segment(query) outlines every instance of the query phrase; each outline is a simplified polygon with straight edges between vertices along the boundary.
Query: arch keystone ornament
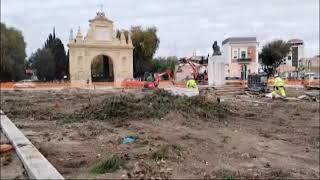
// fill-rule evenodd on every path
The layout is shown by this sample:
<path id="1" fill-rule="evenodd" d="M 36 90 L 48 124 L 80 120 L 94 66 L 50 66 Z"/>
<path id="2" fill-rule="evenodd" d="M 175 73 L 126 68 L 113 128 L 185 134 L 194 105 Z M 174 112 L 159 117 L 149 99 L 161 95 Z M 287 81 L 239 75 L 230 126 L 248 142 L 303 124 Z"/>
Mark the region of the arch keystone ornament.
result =
<path id="1" fill-rule="evenodd" d="M 133 49 L 134 49 L 130 35 L 127 42 L 122 32 L 120 40 L 115 36 L 115 31 L 113 25 L 113 21 L 109 20 L 105 15 L 105 12 L 97 12 L 96 18 L 89 20 L 89 28 L 86 36 L 83 38 L 80 27 L 79 27 L 75 38 L 73 38 L 73 32 L 71 31 L 68 45 L 69 49 L 69 68 L 71 84 L 83 84 L 92 83 L 92 64 L 94 60 L 98 57 L 108 57 L 109 62 L 112 62 L 112 66 L 108 66 L 108 68 L 112 67 L 112 69 L 108 69 L 108 72 L 112 72 L 113 76 L 112 78 L 114 82 L 120 82 L 124 80 L 129 78 L 133 78 Z"/>

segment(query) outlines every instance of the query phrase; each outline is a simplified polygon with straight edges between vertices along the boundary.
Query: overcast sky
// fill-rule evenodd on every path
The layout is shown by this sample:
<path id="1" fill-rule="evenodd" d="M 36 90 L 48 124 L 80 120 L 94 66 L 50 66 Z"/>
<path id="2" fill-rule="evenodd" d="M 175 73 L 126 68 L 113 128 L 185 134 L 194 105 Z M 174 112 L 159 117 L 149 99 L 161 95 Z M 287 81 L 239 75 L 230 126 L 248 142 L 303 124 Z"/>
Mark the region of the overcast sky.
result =
<path id="1" fill-rule="evenodd" d="M 27 44 L 27 54 L 29 55 L 37 49 L 41 47 L 54 26 L 55 26 L 57 35 L 66 44 L 68 41 L 69 34 L 71 27 L 75 32 L 80 25 L 83 33 L 86 33 L 88 26 L 88 20 L 94 17 L 99 4 L 104 4 L 104 10 L 108 18 L 114 21 L 116 28 L 123 28 L 127 29 L 132 25 L 155 26 L 158 28 L 158 34 L 160 38 L 160 47 L 157 52 L 157 56 L 167 56 L 171 55 L 184 56 L 190 56 L 196 51 L 198 55 L 203 54 L 212 53 L 211 47 L 214 40 L 218 40 L 219 46 L 226 37 L 243 36 L 256 36 L 261 46 L 265 43 L 271 40 L 280 38 L 286 40 L 293 38 L 298 38 L 305 41 L 305 56 L 313 56 L 319 53 L 319 0 L 1 0 L 1 21 L 7 25 L 15 27 L 22 30 Z"/>

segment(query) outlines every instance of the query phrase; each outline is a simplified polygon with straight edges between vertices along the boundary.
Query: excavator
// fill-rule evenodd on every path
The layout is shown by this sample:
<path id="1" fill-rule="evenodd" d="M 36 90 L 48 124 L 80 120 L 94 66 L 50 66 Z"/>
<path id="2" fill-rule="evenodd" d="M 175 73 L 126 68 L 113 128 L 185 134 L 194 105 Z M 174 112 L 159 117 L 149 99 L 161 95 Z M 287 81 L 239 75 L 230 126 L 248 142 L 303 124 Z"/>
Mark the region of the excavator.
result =
<path id="1" fill-rule="evenodd" d="M 174 86 L 175 83 L 173 77 L 173 75 L 172 70 L 167 70 L 164 72 L 160 73 L 156 73 L 154 74 L 152 79 L 154 80 L 152 81 L 146 81 L 144 85 L 144 88 L 149 89 L 154 89 L 158 88 L 158 86 L 162 76 L 167 75 L 168 75 L 169 80 L 171 81 Z"/>
<path id="2" fill-rule="evenodd" d="M 167 75 L 171 81 L 173 85 L 177 86 L 177 85 L 173 79 L 173 75 L 172 70 L 168 70 L 162 73 L 156 73 L 153 75 L 154 79 L 154 81 L 150 81 L 150 80 L 145 82 L 144 87 L 146 89 L 157 89 L 159 85 L 159 81 L 160 81 L 162 76 Z M 190 97 L 199 95 L 199 90 L 196 88 L 197 89 L 179 88 L 164 88 L 164 90 L 176 96 L 186 96 Z"/>
<path id="3" fill-rule="evenodd" d="M 191 58 L 185 58 L 181 60 L 183 63 L 188 64 L 192 67 L 192 75 L 195 80 L 199 83 L 208 81 L 207 69 L 201 69 L 201 66 L 200 64 L 196 64 L 192 62 Z M 167 70 L 161 73 L 155 73 L 152 78 L 146 78 L 151 80 L 145 82 L 144 84 L 144 88 L 149 89 L 157 89 L 162 76 L 167 75 L 170 81 L 171 81 L 173 85 L 176 85 L 173 76 L 173 74 L 172 70 Z M 203 65 L 202 67 L 205 68 Z"/>
<path id="4" fill-rule="evenodd" d="M 192 70 L 192 75 L 193 77 L 198 83 L 208 81 L 208 76 L 207 71 L 204 66 L 203 66 L 200 64 L 193 63 L 191 58 L 185 58 L 180 61 L 185 64 L 189 64 L 191 66 Z M 176 71 L 179 72 L 179 70 Z M 202 69 L 203 68 L 205 69 Z"/>

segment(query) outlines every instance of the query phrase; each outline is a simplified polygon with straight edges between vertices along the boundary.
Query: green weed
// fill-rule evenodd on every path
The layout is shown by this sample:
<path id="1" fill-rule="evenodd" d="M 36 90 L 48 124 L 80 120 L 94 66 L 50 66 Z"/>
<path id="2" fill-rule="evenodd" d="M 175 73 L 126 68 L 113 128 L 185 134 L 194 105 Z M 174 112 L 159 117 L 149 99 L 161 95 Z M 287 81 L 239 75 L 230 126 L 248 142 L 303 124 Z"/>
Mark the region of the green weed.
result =
<path id="1" fill-rule="evenodd" d="M 117 156 L 112 156 L 111 158 L 96 165 L 95 165 L 91 171 L 93 173 L 102 174 L 106 173 L 110 173 L 114 172 L 126 164 L 126 161 Z"/>
<path id="2" fill-rule="evenodd" d="M 179 145 L 175 144 L 171 144 L 169 145 L 165 145 L 163 146 L 158 150 L 152 153 L 151 158 L 152 159 L 155 161 L 159 161 L 163 159 L 167 159 L 169 155 L 169 152 L 172 151 L 174 153 L 179 155 L 182 150 L 182 147 Z"/>

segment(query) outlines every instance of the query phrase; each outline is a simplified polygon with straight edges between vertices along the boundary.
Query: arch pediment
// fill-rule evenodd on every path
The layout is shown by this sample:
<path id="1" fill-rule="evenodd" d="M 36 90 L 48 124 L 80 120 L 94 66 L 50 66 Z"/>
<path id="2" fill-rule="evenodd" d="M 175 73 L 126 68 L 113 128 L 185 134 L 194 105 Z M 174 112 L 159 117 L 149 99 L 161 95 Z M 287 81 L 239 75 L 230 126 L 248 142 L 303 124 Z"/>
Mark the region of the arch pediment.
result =
<path id="1" fill-rule="evenodd" d="M 94 19 L 90 20 L 89 21 L 90 24 L 87 36 L 87 40 L 92 41 L 114 41 L 117 39 L 114 39 L 114 33 L 113 22 L 104 16 L 96 16 Z"/>

